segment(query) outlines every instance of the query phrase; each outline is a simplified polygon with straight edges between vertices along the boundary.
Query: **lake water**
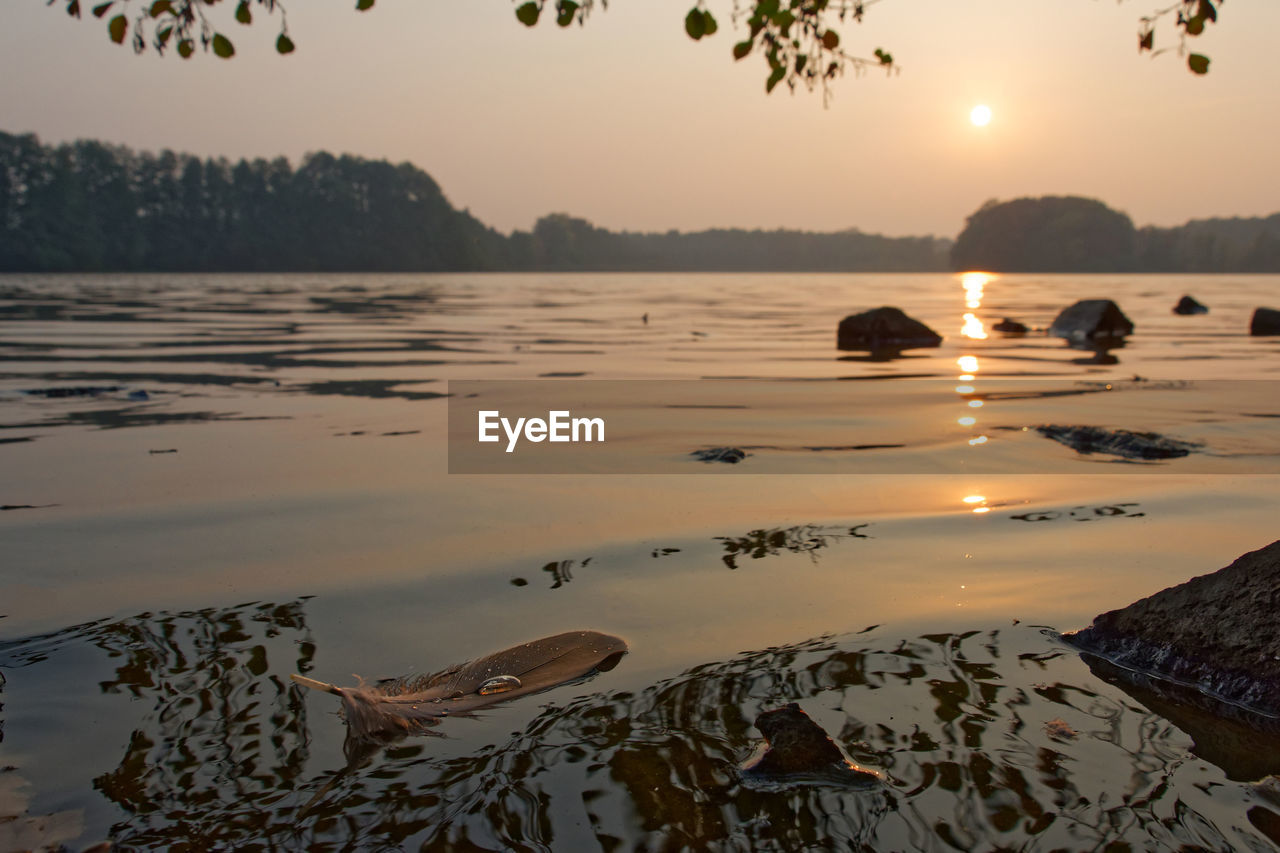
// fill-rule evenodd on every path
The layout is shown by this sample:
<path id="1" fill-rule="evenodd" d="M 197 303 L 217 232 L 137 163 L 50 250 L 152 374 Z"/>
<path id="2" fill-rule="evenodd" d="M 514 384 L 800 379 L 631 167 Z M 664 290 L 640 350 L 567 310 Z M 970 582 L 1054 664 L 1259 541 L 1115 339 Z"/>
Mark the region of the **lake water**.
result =
<path id="1" fill-rule="evenodd" d="M 0 798 L 0 850 L 114 841 L 125 849 L 962 849 L 1271 849 L 1280 844 L 1280 785 L 1280 741 L 1111 683 L 1055 634 L 1280 539 L 1280 339 L 1246 334 L 1255 306 L 1280 307 L 1280 276 L 598 275 L 0 276 Z M 614 669 L 386 745 L 348 762 L 336 698 L 291 685 L 294 671 L 336 683 L 428 672 L 532 639 L 581 627 L 623 636 L 631 650 Z M 534 379 L 602 381 L 595 405 L 644 414 L 620 455 L 583 474 L 449 474 L 465 432 L 449 427 L 450 383 Z M 827 785 L 748 786 L 736 769 L 760 743 L 756 716 L 795 701 L 856 761 L 886 775 L 872 792 Z M 835 350 L 835 325 L 844 314 L 895 304 L 944 335 L 943 346 L 884 361 Z M 1006 337 L 991 328 L 1006 315 L 1041 330 L 1070 302 L 1112 297 L 1137 326 L 1122 349 L 1079 351 L 1041 333 Z M 1156 431 L 1198 445 L 1188 456 L 1150 462 L 1081 454 L 1036 432 L 1045 423 Z M 681 407 L 708 405 L 709 436 L 681 430 L 661 399 L 678 387 Z M 748 448 L 741 464 L 702 463 L 687 454 L 710 443 Z M 644 406 L 620 380 L 670 380 Z M 1188 292 L 1212 311 L 1184 318 L 1169 309 Z"/>

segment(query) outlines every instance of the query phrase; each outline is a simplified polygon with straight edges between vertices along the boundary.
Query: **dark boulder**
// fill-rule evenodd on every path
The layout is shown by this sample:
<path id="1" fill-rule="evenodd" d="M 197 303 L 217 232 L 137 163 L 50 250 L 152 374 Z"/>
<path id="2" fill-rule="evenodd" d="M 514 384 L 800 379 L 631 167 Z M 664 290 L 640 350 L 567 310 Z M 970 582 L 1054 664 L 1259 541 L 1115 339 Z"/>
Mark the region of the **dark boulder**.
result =
<path id="1" fill-rule="evenodd" d="M 942 337 L 924 324 L 894 307 L 883 307 L 848 316 L 839 322 L 837 337 L 837 349 L 878 352 L 892 352 L 906 349 L 941 346 Z"/>
<path id="2" fill-rule="evenodd" d="M 743 765 L 741 769 L 745 780 L 775 784 L 802 782 L 830 782 L 857 787 L 873 788 L 881 785 L 881 776 L 851 763 L 822 728 L 810 718 L 797 703 L 791 703 L 781 708 L 761 713 L 754 723 L 766 739 L 767 749 Z"/>
<path id="3" fill-rule="evenodd" d="M 1132 322 L 1123 314 L 1115 302 L 1104 299 L 1080 300 L 1062 311 L 1055 319 L 1049 329 L 1049 336 L 1065 338 L 1076 342 L 1121 337 L 1132 333 L 1134 329 Z"/>
<path id="4" fill-rule="evenodd" d="M 1258 307 L 1252 317 L 1250 327 L 1250 334 L 1259 336 L 1268 335 L 1280 335 L 1280 310 Z"/>
<path id="5" fill-rule="evenodd" d="M 1035 428 L 1040 434 L 1074 449 L 1079 453 L 1086 455 L 1096 453 L 1112 455 L 1128 459 L 1152 460 L 1183 457 L 1202 448 L 1200 444 L 1169 438 L 1156 433 L 1113 430 L 1092 426 L 1043 425 Z"/>
<path id="6" fill-rule="evenodd" d="M 1225 568 L 1162 591 L 1126 607 L 1099 615 L 1090 627 L 1063 637 L 1072 646 L 1104 659 L 1124 669 L 1153 674 L 1188 685 L 1214 697 L 1276 716 L 1280 713 L 1280 539 L 1262 549 L 1245 554 Z"/>
<path id="7" fill-rule="evenodd" d="M 1025 324 L 1010 318 L 1004 318 L 998 323 L 994 324 L 992 328 L 996 331 L 1013 334 L 1025 334 L 1030 330 Z"/>
<path id="8" fill-rule="evenodd" d="M 1205 314 L 1209 313 L 1208 307 L 1199 302 L 1189 295 L 1183 295 L 1172 311 L 1180 315 L 1188 315 Z"/>

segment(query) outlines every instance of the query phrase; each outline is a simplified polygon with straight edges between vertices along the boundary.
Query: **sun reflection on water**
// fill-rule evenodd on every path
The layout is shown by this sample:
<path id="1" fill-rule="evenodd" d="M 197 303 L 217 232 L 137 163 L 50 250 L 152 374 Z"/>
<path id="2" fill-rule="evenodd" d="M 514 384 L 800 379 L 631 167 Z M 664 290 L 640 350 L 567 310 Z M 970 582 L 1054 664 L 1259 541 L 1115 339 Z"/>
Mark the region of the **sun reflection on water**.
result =
<path id="1" fill-rule="evenodd" d="M 962 336 L 970 339 L 979 340 L 986 340 L 988 336 L 983 323 L 972 313 L 965 313 L 963 316 L 964 322 L 961 331 Z"/>
<path id="2" fill-rule="evenodd" d="M 966 307 L 973 309 L 980 307 L 984 294 L 985 285 L 994 280 L 995 276 L 985 272 L 977 271 L 961 273 L 961 283 L 966 293 Z"/>

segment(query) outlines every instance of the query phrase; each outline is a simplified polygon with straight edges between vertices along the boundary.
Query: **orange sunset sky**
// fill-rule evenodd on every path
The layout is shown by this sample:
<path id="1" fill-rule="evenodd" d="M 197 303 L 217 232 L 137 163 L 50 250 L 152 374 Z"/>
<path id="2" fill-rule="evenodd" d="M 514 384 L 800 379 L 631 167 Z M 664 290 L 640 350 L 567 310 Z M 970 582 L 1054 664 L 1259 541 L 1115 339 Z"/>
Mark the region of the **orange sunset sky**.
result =
<path id="1" fill-rule="evenodd" d="M 580 27 L 561 30 L 548 20 L 531 30 L 516 22 L 510 0 L 380 0 L 371 12 L 355 12 L 353 0 L 309 0 L 287 4 L 289 31 L 299 49 L 287 58 L 273 52 L 279 23 L 258 10 L 250 28 L 234 23 L 229 1 L 210 13 L 237 45 L 235 59 L 140 56 L 107 40 L 104 20 L 67 18 L 64 2 L 6 0 L 0 7 L 0 131 L 37 133 L 46 143 L 87 137 L 149 150 L 168 148 L 205 155 L 296 158 L 319 149 L 415 163 L 436 178 L 451 201 L 499 229 L 528 229 L 541 214 L 562 210 L 612 229 L 792 228 L 954 236 L 983 200 L 1027 195 L 1078 194 L 1100 198 L 1143 224 L 1173 225 L 1198 216 L 1267 214 L 1280 210 L 1280 57 L 1273 45 L 1280 28 L 1280 2 L 1235 0 L 1191 47 L 1213 59 L 1209 75 L 1196 78 L 1174 52 L 1154 59 L 1137 54 L 1138 18 L 1165 4 L 1140 0 L 885 0 L 868 7 L 864 23 L 843 25 L 843 46 L 868 57 L 879 46 L 891 51 L 902 70 L 892 77 L 876 72 L 838 79 L 827 109 L 820 94 L 764 92 L 765 64 L 755 55 L 734 63 L 730 51 L 745 30 L 732 24 L 732 2 L 707 1 L 721 25 L 718 34 L 695 44 L 682 29 L 691 0 L 613 0 Z M 989 105 L 993 120 L 980 129 L 968 119 L 977 104 Z M 1155 46 L 1176 46 L 1176 32 L 1165 22 Z"/>

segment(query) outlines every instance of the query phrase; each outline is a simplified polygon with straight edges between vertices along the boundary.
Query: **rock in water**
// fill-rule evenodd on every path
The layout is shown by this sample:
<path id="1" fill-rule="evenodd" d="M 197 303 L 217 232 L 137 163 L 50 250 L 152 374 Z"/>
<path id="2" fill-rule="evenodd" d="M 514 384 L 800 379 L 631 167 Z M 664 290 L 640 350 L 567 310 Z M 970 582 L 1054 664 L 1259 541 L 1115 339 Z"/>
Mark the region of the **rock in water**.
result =
<path id="1" fill-rule="evenodd" d="M 1014 334 L 1026 334 L 1029 330 L 1025 324 L 1011 318 L 1005 317 L 998 323 L 994 324 L 992 328 L 996 331 Z"/>
<path id="2" fill-rule="evenodd" d="M 1126 430 L 1110 430 L 1094 426 L 1043 425 L 1035 428 L 1041 435 L 1059 442 L 1085 455 L 1098 453 L 1143 460 L 1179 458 L 1201 449 L 1202 445 L 1170 438 L 1152 432 L 1133 432 Z"/>
<path id="3" fill-rule="evenodd" d="M 1120 609 L 1099 615 L 1088 628 L 1063 637 L 1069 644 L 1124 668 L 1158 675 L 1194 686 L 1207 694 L 1272 715 L 1280 715 L 1280 539 L 1264 548 L 1244 555 L 1227 567 L 1167 589 Z"/>
<path id="4" fill-rule="evenodd" d="M 1179 301 L 1173 309 L 1173 312 L 1180 315 L 1186 315 L 1207 314 L 1209 311 L 1208 307 L 1199 302 L 1189 295 L 1183 295 Z"/>
<path id="5" fill-rule="evenodd" d="M 1080 301 L 1062 311 L 1052 323 L 1049 330 L 1049 336 L 1066 338 L 1075 342 L 1122 337 L 1132 333 L 1135 327 L 1112 300 L 1095 299 Z"/>
<path id="6" fill-rule="evenodd" d="M 1280 335 L 1280 310 L 1258 307 L 1252 317 L 1250 327 L 1250 334 L 1258 336 L 1269 335 Z"/>
<path id="7" fill-rule="evenodd" d="M 690 455 L 704 462 L 721 462 L 731 464 L 737 464 L 750 455 L 741 449 L 733 447 L 714 447 L 692 451 Z"/>
<path id="8" fill-rule="evenodd" d="M 765 737 L 769 748 L 742 766 L 743 775 L 749 781 L 773 784 L 828 782 L 865 788 L 878 787 L 882 781 L 879 775 L 850 762 L 822 728 L 810 718 L 797 703 L 789 703 L 785 707 L 761 713 L 755 720 L 755 725 Z"/>
<path id="9" fill-rule="evenodd" d="M 924 324 L 894 307 L 882 307 L 858 314 L 848 316 L 839 322 L 837 337 L 837 347 L 841 350 L 849 350 L 879 352 L 894 352 L 906 349 L 941 346 L 942 337 Z"/>

